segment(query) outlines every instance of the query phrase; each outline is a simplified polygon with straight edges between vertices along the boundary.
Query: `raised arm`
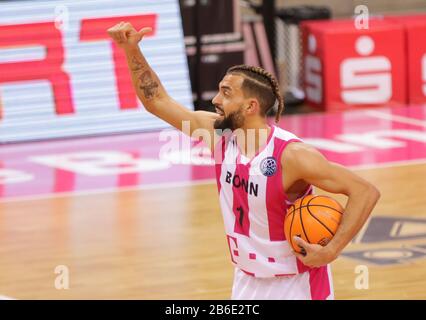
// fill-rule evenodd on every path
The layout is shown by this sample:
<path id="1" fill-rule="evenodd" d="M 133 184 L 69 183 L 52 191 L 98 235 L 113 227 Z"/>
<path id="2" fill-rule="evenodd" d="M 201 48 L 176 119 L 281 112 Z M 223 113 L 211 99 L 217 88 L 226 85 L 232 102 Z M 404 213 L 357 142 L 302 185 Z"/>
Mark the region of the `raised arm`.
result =
<path id="1" fill-rule="evenodd" d="M 331 241 L 324 247 L 307 243 L 300 238 L 294 239 L 296 243 L 304 248 L 306 252 L 306 256 L 296 253 L 300 260 L 306 265 L 316 267 L 327 264 L 335 259 L 358 232 L 364 224 L 374 207 L 380 196 L 379 190 L 370 183 L 355 174 L 341 165 L 327 161 L 323 155 L 312 147 L 303 143 L 291 143 L 283 153 L 282 162 L 286 184 L 291 184 L 299 180 L 303 180 L 328 192 L 343 194 L 349 197 L 340 225 Z"/>
<path id="2" fill-rule="evenodd" d="M 219 116 L 215 113 L 203 111 L 193 111 L 186 108 L 171 98 L 167 93 L 157 75 L 149 65 L 142 53 L 139 47 L 139 43 L 146 34 L 152 31 L 151 28 L 144 28 L 139 31 L 135 30 L 130 23 L 121 22 L 108 30 L 109 35 L 126 54 L 128 66 L 130 71 L 134 87 L 139 98 L 147 111 L 167 122 L 174 127 L 182 131 L 184 121 L 189 121 L 190 127 L 191 136 L 196 129 L 204 129 L 208 134 L 204 140 L 211 149 L 214 142 L 213 137 L 214 130 L 213 126 L 214 122 Z"/>

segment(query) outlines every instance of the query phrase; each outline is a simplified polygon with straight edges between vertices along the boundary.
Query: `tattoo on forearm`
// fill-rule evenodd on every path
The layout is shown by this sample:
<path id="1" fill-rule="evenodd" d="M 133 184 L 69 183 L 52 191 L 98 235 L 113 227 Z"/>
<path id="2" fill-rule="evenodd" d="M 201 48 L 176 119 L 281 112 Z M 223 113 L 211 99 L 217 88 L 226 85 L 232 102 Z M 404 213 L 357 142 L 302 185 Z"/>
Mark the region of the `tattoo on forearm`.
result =
<path id="1" fill-rule="evenodd" d="M 143 65 L 137 58 L 133 56 L 131 62 L 131 70 L 135 72 L 135 71 L 139 71 L 143 69 Z"/>
<path id="2" fill-rule="evenodd" d="M 145 71 L 138 77 L 140 82 L 139 87 L 143 92 L 146 99 L 151 99 L 155 97 L 158 93 L 159 84 L 154 80 L 152 76 L 150 71 Z"/>
<path id="3" fill-rule="evenodd" d="M 134 77 L 137 77 L 138 81 L 138 86 L 142 91 L 146 99 L 151 99 L 158 95 L 159 84 L 155 79 L 147 66 L 137 57 L 133 56 L 130 63 L 130 68 L 133 73 Z"/>

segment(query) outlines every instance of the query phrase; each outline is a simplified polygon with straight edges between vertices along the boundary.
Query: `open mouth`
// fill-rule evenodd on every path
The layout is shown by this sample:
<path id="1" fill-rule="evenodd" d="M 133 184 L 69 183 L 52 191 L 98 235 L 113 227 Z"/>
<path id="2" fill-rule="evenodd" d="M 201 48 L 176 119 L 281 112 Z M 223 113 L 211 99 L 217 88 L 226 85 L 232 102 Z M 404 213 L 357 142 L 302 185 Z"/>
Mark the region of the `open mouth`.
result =
<path id="1" fill-rule="evenodd" d="M 224 116 L 224 113 L 222 109 L 216 106 L 215 109 L 217 114 L 221 115 L 219 116 Z"/>

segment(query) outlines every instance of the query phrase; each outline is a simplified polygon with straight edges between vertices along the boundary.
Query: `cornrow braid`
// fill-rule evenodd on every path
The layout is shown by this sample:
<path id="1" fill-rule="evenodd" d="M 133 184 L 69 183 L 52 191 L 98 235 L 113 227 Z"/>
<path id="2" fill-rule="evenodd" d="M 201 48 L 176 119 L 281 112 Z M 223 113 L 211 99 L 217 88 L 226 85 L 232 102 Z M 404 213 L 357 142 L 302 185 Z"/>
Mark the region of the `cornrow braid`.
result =
<path id="1" fill-rule="evenodd" d="M 263 109 L 265 116 L 278 101 L 278 108 L 274 122 L 278 123 L 281 115 L 284 110 L 284 102 L 280 90 L 278 82 L 273 75 L 262 68 L 254 66 L 242 65 L 237 65 L 227 69 L 227 74 L 237 74 L 241 75 L 245 78 L 242 87 L 255 92 L 258 94 Z"/>

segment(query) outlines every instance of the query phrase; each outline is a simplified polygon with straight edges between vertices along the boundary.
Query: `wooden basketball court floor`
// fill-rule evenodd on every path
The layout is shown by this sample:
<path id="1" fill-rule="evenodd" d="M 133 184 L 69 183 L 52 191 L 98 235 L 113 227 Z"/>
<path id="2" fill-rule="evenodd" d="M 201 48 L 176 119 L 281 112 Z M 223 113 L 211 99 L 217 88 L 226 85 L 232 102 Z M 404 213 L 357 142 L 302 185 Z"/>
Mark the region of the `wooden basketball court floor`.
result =
<path id="1" fill-rule="evenodd" d="M 113 175 L 85 175 L 80 163 L 64 162 L 64 150 L 70 151 L 75 159 L 77 151 L 89 150 L 91 162 L 96 151 L 102 159 L 101 150 L 128 152 L 135 159 L 153 158 L 158 150 L 158 141 L 154 133 L 124 137 L 97 138 L 59 142 L 34 143 L 22 145 L 2 146 L 0 152 L 2 168 L 10 171 L 3 173 L 0 191 L 0 295 L 20 299 L 226 299 L 230 297 L 233 272 L 211 167 L 174 163 L 169 168 L 127 171 Z M 332 265 L 336 299 L 426 299 L 426 139 L 425 106 L 402 109 L 383 109 L 368 115 L 363 111 L 326 116 L 315 115 L 286 117 L 282 126 L 299 134 L 308 142 L 316 144 L 327 157 L 351 167 L 356 172 L 376 185 L 381 191 L 382 196 L 367 225 Z M 54 273 L 57 266 L 65 266 L 69 277 L 69 289 L 56 289 L 55 281 L 66 273 Z M 343 196 L 333 195 L 344 204 L 346 200 Z M 364 288 L 357 286 L 362 275 Z M 115 168 L 130 168 L 122 163 Z M 330 123 L 336 124 L 331 132 Z M 367 135 L 368 139 L 355 140 Z"/>

